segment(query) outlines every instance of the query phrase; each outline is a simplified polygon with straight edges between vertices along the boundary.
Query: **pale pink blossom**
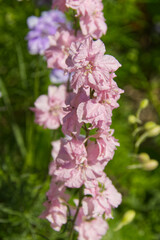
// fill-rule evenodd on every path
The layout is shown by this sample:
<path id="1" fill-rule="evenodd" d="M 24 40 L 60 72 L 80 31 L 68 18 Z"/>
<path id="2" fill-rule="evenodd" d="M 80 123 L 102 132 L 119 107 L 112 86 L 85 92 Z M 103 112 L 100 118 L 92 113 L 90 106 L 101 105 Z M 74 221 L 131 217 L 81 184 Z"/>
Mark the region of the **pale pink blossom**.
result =
<path id="1" fill-rule="evenodd" d="M 65 182 L 65 186 L 73 188 L 78 188 L 83 185 L 85 181 L 89 181 L 96 178 L 100 176 L 102 176 L 104 167 L 100 162 L 97 162 L 96 155 L 93 157 L 92 155 L 88 154 L 84 144 L 84 139 L 79 139 L 73 138 L 72 140 L 64 142 L 63 140 L 60 151 L 56 159 L 57 170 L 55 172 L 55 176 L 56 174 L 58 180 Z"/>
<path id="2" fill-rule="evenodd" d="M 97 134 L 93 135 L 92 138 L 93 136 L 96 140 L 96 144 L 92 143 L 92 147 L 93 149 L 98 148 L 98 156 L 97 160 L 104 160 L 104 158 L 107 165 L 107 162 L 113 158 L 115 150 L 118 149 L 115 147 L 119 146 L 118 140 L 116 139 L 112 136 L 114 132 L 114 131 L 110 129 L 106 129 L 105 131 L 98 131 Z"/>
<path id="3" fill-rule="evenodd" d="M 121 202 L 121 195 L 116 189 L 113 185 L 110 179 L 105 176 L 105 173 L 101 178 L 97 178 L 97 179 L 92 181 L 92 185 L 88 182 L 85 183 L 86 187 L 84 191 L 84 192 L 86 195 L 90 195 L 93 197 L 88 199 L 86 197 L 84 200 L 83 206 L 85 214 L 87 215 L 89 214 L 94 216 L 92 217 L 100 216 L 104 214 L 105 212 L 105 217 L 108 218 L 112 218 L 111 211 L 112 206 L 113 208 L 118 207 L 118 206 Z"/>
<path id="4" fill-rule="evenodd" d="M 75 72 L 72 78 L 71 85 L 76 92 L 77 92 L 80 87 L 90 87 L 96 90 L 107 90 L 108 88 L 108 84 L 110 80 L 110 76 L 121 66 L 117 60 L 112 56 L 108 55 L 104 55 L 105 51 L 105 47 L 102 41 L 100 40 L 93 41 L 91 37 L 89 37 L 85 39 L 85 40 L 77 42 L 72 42 L 71 46 L 70 47 L 69 54 L 70 54 L 66 61 L 68 68 L 69 71 Z"/>
<path id="5" fill-rule="evenodd" d="M 85 2 L 85 0 L 64 0 L 66 1 L 66 5 L 69 9 L 70 8 L 77 10 L 84 6 Z"/>
<path id="6" fill-rule="evenodd" d="M 66 110 L 66 115 L 63 119 L 63 123 L 62 130 L 64 134 L 73 135 L 78 135 L 80 132 L 80 128 L 82 127 L 83 123 L 81 123 L 78 121 L 77 112 L 77 108 L 80 103 L 83 102 L 87 101 L 89 98 L 89 92 L 86 90 L 82 88 L 80 88 L 77 94 L 73 93 L 68 94 L 68 96 L 66 100 L 66 104 L 67 106 L 65 110 Z"/>
<path id="7" fill-rule="evenodd" d="M 103 91 L 98 91 L 96 90 L 94 97 L 95 97 L 97 101 L 101 103 L 105 106 L 107 107 L 110 106 L 112 111 L 114 109 L 120 106 L 119 105 L 117 102 L 119 100 L 120 96 L 120 94 L 124 93 L 124 91 L 118 87 L 115 81 L 111 78 L 108 84 L 108 89 L 107 89 Z M 112 75 L 111 77 L 113 77 Z"/>
<path id="8" fill-rule="evenodd" d="M 90 218 L 85 216 L 83 212 L 83 209 L 81 208 L 78 215 L 75 225 L 75 230 L 79 232 L 78 240 L 99 240 L 101 239 L 103 235 L 105 235 L 108 228 L 108 225 L 105 220 L 101 217 L 94 218 L 94 219 L 90 217 Z"/>
<path id="9" fill-rule="evenodd" d="M 50 47 L 45 51 L 45 55 L 47 59 L 47 62 L 48 68 L 67 69 L 67 66 L 65 62 L 69 54 L 69 49 L 72 42 L 78 40 L 78 36 L 77 38 L 72 31 L 62 29 L 58 29 L 60 30 L 57 30 L 56 34 L 52 36 L 49 36 L 50 42 Z"/>
<path id="10" fill-rule="evenodd" d="M 35 122 L 41 126 L 42 126 L 45 128 L 53 129 L 57 129 L 60 125 L 62 123 L 62 119 L 65 115 L 65 111 L 64 113 L 63 108 L 65 105 L 66 91 L 66 87 L 62 85 L 60 87 L 50 86 L 48 88 L 48 95 L 42 95 L 34 102 L 35 107 L 30 109 L 35 112 Z"/>
<path id="11" fill-rule="evenodd" d="M 90 123 L 92 126 L 92 128 L 100 128 L 104 129 L 109 125 L 111 124 L 111 120 L 112 112 L 110 108 L 109 107 L 107 112 L 106 109 L 102 104 L 98 103 L 93 99 L 92 99 L 85 102 L 80 103 L 77 109 L 78 122 L 81 123 L 81 122 L 86 123 Z"/>
<path id="12" fill-rule="evenodd" d="M 52 179 L 49 190 L 46 194 L 47 198 L 47 200 L 44 204 L 44 205 L 46 208 L 46 209 L 40 216 L 40 218 L 46 218 L 51 224 L 51 226 L 54 230 L 59 231 L 62 225 L 66 223 L 67 221 L 67 209 L 66 202 L 68 201 L 69 197 L 69 195 L 65 193 L 66 188 L 65 187 L 63 182 L 57 181 L 55 174 L 54 176 L 53 174 Z"/>
<path id="13" fill-rule="evenodd" d="M 64 204 L 63 200 L 59 199 L 54 199 L 54 200 L 50 202 L 51 201 L 46 201 L 44 204 L 44 205 L 46 208 L 46 209 L 40 216 L 40 218 L 46 218 L 51 224 L 51 226 L 54 230 L 59 231 L 61 229 L 62 225 L 66 223 L 67 221 L 67 208 Z"/>
<path id="14" fill-rule="evenodd" d="M 78 11 L 80 15 L 80 25 L 83 35 L 89 35 L 96 39 L 100 38 L 103 34 L 106 34 L 107 29 L 107 25 L 106 25 L 102 10 L 103 10 L 103 5 L 101 1 L 99 0 L 87 0 L 82 8 L 78 9 Z"/>

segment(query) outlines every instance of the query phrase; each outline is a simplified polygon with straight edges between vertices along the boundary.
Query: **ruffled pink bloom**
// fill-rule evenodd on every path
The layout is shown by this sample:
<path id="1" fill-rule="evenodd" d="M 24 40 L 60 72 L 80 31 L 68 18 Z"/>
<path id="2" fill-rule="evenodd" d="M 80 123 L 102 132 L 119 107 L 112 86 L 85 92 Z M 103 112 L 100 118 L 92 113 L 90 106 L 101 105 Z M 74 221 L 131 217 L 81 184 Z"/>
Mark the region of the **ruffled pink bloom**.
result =
<path id="1" fill-rule="evenodd" d="M 112 56 L 108 55 L 104 55 L 105 51 L 105 47 L 102 41 L 100 40 L 93 41 L 90 36 L 84 40 L 79 42 L 72 42 L 69 52 L 70 55 L 66 61 L 68 68 L 69 71 L 75 72 L 72 78 L 72 80 L 71 84 L 76 93 L 81 86 L 88 88 L 88 86 L 96 90 L 107 90 L 108 88 L 108 84 L 110 80 L 110 76 L 121 66 L 117 60 Z"/>
<path id="2" fill-rule="evenodd" d="M 63 182 L 57 182 L 57 180 L 55 176 L 53 176 L 52 179 L 50 186 L 50 188 L 46 195 L 48 200 L 44 203 L 44 205 L 46 208 L 46 209 L 40 216 L 40 218 L 46 218 L 51 224 L 51 226 L 54 230 L 59 231 L 62 225 L 66 223 L 67 221 L 67 208 L 65 204 L 67 200 L 68 202 L 69 196 L 65 193 L 65 189 L 66 190 Z"/>
<path id="3" fill-rule="evenodd" d="M 106 25 L 102 10 L 103 10 L 103 5 L 101 1 L 99 0 L 87 0 L 82 8 L 78 9 L 78 11 L 80 15 L 80 26 L 83 34 L 85 35 L 89 35 L 96 39 L 100 38 L 103 34 L 106 34 L 107 29 L 107 25 Z"/>
<path id="4" fill-rule="evenodd" d="M 64 205 L 62 200 L 60 199 L 56 199 L 51 202 L 45 202 L 44 205 L 47 209 L 40 215 L 40 218 L 45 218 L 51 223 L 51 227 L 55 230 L 58 231 L 62 228 L 60 227 L 67 222 L 67 207 Z"/>
<path id="5" fill-rule="evenodd" d="M 112 112 L 110 108 L 109 107 L 107 112 L 106 109 L 102 104 L 98 103 L 93 99 L 91 99 L 86 102 L 82 103 L 80 103 L 77 109 L 78 122 L 81 123 L 81 122 L 85 123 L 89 123 L 93 125 L 91 126 L 94 128 L 100 128 L 104 129 L 109 125 L 111 124 L 111 120 Z"/>
<path id="6" fill-rule="evenodd" d="M 100 217 L 94 218 L 96 219 L 88 218 L 86 217 L 83 212 L 83 209 L 81 208 L 78 215 L 75 225 L 75 230 L 79 233 L 78 240 L 99 240 L 101 239 L 103 235 L 105 235 L 108 228 L 108 224 Z"/>
<path id="7" fill-rule="evenodd" d="M 109 178 L 105 177 L 105 174 L 100 178 L 92 181 L 92 184 L 89 183 L 91 182 L 87 182 L 85 183 L 86 187 L 84 191 L 85 194 L 87 195 L 91 195 L 92 197 L 93 198 L 85 199 L 84 198 L 83 209 L 84 207 L 84 212 L 86 215 L 91 214 L 95 217 L 101 215 L 103 215 L 105 212 L 105 217 L 107 218 L 111 218 L 111 208 L 114 207 L 112 208 L 118 207 L 118 206 L 121 202 L 121 195 L 116 189 Z"/>
<path id="8" fill-rule="evenodd" d="M 63 85 L 59 87 L 51 86 L 48 87 L 48 95 L 42 95 L 34 102 L 35 108 L 31 108 L 31 110 L 35 112 L 35 122 L 41 126 L 42 126 L 45 128 L 53 129 L 57 129 L 60 125 L 62 123 L 62 119 L 65 115 L 65 111 L 64 113 L 63 108 L 65 106 L 66 90 L 65 85 L 64 87 Z"/>
<path id="9" fill-rule="evenodd" d="M 98 152 L 99 152 L 97 160 L 99 160 L 100 161 L 105 159 L 106 165 L 109 160 L 113 159 L 114 153 L 117 148 L 115 147 L 119 146 L 118 140 L 113 137 L 112 135 L 114 131 L 110 129 L 103 131 L 98 131 L 97 134 L 93 135 L 92 138 L 93 136 L 96 140 L 96 144 L 92 142 L 92 149 L 98 148 Z"/>
<path id="10" fill-rule="evenodd" d="M 115 108 L 119 107 L 119 104 L 116 102 L 119 100 L 120 96 L 120 94 L 124 93 L 124 91 L 118 87 L 115 81 L 111 78 L 111 79 L 108 85 L 108 89 L 104 91 L 96 91 L 95 95 L 94 96 L 98 102 L 102 103 L 103 105 L 107 107 L 110 106 L 111 110 L 115 109 Z"/>
<path id="11" fill-rule="evenodd" d="M 84 182 L 88 180 L 89 181 L 98 177 L 98 176 L 102 176 L 104 167 L 100 162 L 97 162 L 97 155 L 93 156 L 87 153 L 87 149 L 85 147 L 84 142 L 83 144 L 84 139 L 77 139 L 73 138 L 72 140 L 66 142 L 62 142 L 61 148 L 56 160 L 57 170 L 55 171 L 55 175 L 56 175 L 58 180 L 65 182 L 65 186 L 73 188 L 77 188 L 81 187 L 84 183 Z"/>
<path id="12" fill-rule="evenodd" d="M 74 35 L 73 31 L 59 29 L 54 36 L 51 36 L 49 37 L 50 41 L 50 47 L 45 51 L 45 55 L 47 59 L 47 62 L 48 68 L 52 68 L 65 69 L 67 68 L 67 66 L 65 62 L 69 54 L 69 49 L 72 42 L 77 40 L 78 38 Z"/>
<path id="13" fill-rule="evenodd" d="M 82 127 L 83 123 L 81 123 L 78 121 L 77 114 L 77 108 L 80 103 L 83 102 L 87 101 L 89 99 L 89 95 L 88 91 L 87 91 L 82 88 L 80 88 L 77 94 L 73 93 L 68 94 L 68 96 L 66 100 L 66 106 L 67 104 L 66 111 L 66 115 L 63 119 L 63 123 L 62 130 L 64 134 L 73 135 L 78 135 L 80 132 L 80 128 Z"/>
<path id="14" fill-rule="evenodd" d="M 84 6 L 85 0 L 66 0 L 66 5 L 69 9 L 70 8 L 77 10 Z"/>

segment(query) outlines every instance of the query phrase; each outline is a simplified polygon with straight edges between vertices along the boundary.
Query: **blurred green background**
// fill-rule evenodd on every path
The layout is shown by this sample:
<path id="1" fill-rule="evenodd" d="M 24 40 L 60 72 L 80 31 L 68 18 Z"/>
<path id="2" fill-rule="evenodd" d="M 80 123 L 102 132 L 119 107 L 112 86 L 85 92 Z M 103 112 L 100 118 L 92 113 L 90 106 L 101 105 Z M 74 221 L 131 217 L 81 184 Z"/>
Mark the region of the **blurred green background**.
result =
<path id="1" fill-rule="evenodd" d="M 40 94 L 46 94 L 49 83 L 49 71 L 46 66 L 46 62 L 39 56 L 34 56 L 29 54 L 25 37 L 28 31 L 26 20 L 31 15 L 39 16 L 41 11 L 49 9 L 49 5 L 38 5 L 38 1 L 25 0 L 21 1 L 13 0 L 0 0 L 0 162 L 1 166 L 0 171 L 0 240 L 18 240 L 67 239 L 64 234 L 56 233 L 50 228 L 48 221 L 37 218 L 44 209 L 42 204 L 45 200 L 45 194 L 49 187 L 48 166 L 51 159 L 51 142 L 60 136 L 59 131 L 54 132 L 35 125 L 33 113 L 29 109 Z M 103 240 L 160 240 L 160 166 L 152 171 L 146 171 L 142 169 L 129 170 L 127 165 L 137 164 L 138 160 L 133 157 L 135 140 L 132 135 L 133 126 L 128 123 L 128 115 L 136 113 L 141 99 L 149 98 L 149 106 L 141 112 L 142 122 L 153 121 L 160 125 L 160 13 L 160 2 L 155 0 L 104 0 L 104 13 L 108 27 L 108 32 L 102 39 L 106 45 L 107 53 L 112 55 L 118 59 L 122 66 L 117 72 L 116 82 L 125 92 L 119 101 L 120 107 L 113 112 L 113 122 L 112 126 L 115 130 L 115 137 L 119 139 L 121 145 L 116 152 L 114 159 L 107 165 L 106 171 L 116 187 L 123 194 L 123 201 L 120 207 L 113 211 L 114 219 L 109 221 L 109 230 Z M 152 159 L 160 160 L 160 135 L 153 138 L 148 138 L 140 147 L 139 152 L 147 152 Z M 124 213 L 131 208 L 135 211 L 136 215 L 133 221 L 118 231 L 114 231 L 121 220 Z"/>

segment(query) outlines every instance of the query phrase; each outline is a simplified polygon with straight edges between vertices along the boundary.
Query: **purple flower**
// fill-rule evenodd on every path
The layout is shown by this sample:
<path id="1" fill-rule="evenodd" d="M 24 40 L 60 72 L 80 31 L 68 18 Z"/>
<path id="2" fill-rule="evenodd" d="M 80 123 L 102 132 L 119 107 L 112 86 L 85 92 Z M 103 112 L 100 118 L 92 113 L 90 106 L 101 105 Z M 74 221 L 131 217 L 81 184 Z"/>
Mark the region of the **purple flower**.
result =
<path id="1" fill-rule="evenodd" d="M 58 83 L 58 84 L 62 83 L 66 83 L 69 77 L 69 74 L 68 73 L 64 73 L 64 70 L 58 69 L 53 69 L 50 74 L 50 79 L 52 83 Z"/>
<path id="2" fill-rule="evenodd" d="M 49 41 L 48 36 L 50 35 L 54 35 L 59 27 L 69 28 L 71 26 L 67 23 L 65 16 L 61 11 L 57 10 L 50 10 L 52 11 L 48 11 L 42 12 L 41 17 L 31 16 L 27 19 L 27 24 L 30 30 L 26 37 L 27 41 L 28 39 L 28 44 L 29 52 L 32 54 L 39 54 L 43 55 L 44 51 L 49 47 Z"/>

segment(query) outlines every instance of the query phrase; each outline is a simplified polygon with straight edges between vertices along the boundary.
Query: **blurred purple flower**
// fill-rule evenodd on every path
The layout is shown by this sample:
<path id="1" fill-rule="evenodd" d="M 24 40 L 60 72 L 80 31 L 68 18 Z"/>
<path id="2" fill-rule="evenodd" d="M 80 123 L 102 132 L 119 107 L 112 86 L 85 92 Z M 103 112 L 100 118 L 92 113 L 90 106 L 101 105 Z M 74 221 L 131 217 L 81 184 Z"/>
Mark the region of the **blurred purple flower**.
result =
<path id="1" fill-rule="evenodd" d="M 64 70 L 58 69 L 53 69 L 50 74 L 50 79 L 52 83 L 66 83 L 69 77 L 69 74 L 68 73 L 64 73 Z"/>
<path id="2" fill-rule="evenodd" d="M 43 12 L 42 13 L 40 17 L 32 16 L 28 17 L 27 22 L 27 24 L 30 30 L 26 37 L 27 41 L 28 39 L 28 44 L 29 52 L 32 54 L 39 54 L 43 55 L 44 51 L 49 47 L 49 41 L 48 36 L 50 35 L 54 35 L 59 27 L 69 28 L 70 27 L 69 23 L 67 23 L 65 16 L 61 11 L 57 10 L 52 10 Z"/>

